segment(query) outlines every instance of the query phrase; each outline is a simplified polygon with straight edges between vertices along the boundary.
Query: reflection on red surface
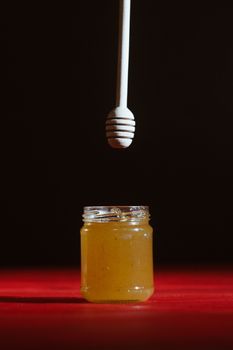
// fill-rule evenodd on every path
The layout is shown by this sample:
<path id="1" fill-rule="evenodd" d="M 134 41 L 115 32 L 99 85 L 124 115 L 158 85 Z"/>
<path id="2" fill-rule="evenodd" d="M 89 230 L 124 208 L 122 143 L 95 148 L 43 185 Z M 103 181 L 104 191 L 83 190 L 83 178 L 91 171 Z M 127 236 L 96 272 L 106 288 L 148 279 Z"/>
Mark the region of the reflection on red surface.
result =
<path id="1" fill-rule="evenodd" d="M 152 299 L 145 303 L 129 305 L 101 305 L 86 303 L 79 294 L 80 279 L 79 270 L 66 269 L 68 270 L 6 270 L 0 272 L 0 350 L 13 349 L 110 349 L 128 348 L 133 349 L 183 349 L 187 350 L 198 349 L 233 349 L 233 270 L 200 270 L 196 271 L 162 270 L 156 274 L 156 292 Z"/>

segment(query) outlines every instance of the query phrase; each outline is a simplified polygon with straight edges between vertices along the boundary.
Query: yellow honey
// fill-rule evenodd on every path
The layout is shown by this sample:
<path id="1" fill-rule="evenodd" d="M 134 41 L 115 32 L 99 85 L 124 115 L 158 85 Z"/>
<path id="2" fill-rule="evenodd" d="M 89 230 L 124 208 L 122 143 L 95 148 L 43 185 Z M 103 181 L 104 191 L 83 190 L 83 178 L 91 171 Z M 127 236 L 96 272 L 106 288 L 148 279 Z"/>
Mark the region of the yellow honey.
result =
<path id="1" fill-rule="evenodd" d="M 149 215 L 146 207 L 86 207 L 84 210 L 84 224 L 81 230 L 81 292 L 84 298 L 89 301 L 98 303 L 146 301 L 154 292 L 153 274 L 152 228 L 149 224 Z"/>

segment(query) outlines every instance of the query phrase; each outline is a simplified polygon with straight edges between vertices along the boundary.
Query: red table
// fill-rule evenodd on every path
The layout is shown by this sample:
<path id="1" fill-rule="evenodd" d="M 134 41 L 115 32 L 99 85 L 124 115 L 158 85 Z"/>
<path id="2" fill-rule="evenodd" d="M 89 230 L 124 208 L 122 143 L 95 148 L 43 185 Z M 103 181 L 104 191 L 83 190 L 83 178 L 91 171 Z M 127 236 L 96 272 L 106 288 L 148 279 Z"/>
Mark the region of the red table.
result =
<path id="1" fill-rule="evenodd" d="M 86 303 L 79 294 L 80 278 L 79 271 L 74 269 L 46 270 L 0 270 L 0 350 L 15 349 L 57 349 L 109 349 L 153 349 L 158 350 L 173 349 L 186 350 L 217 349 L 221 350 L 233 349 L 233 269 L 199 269 L 193 270 L 172 270 L 160 269 L 156 275 L 156 292 L 152 299 L 146 303 L 126 305 L 101 305 Z"/>

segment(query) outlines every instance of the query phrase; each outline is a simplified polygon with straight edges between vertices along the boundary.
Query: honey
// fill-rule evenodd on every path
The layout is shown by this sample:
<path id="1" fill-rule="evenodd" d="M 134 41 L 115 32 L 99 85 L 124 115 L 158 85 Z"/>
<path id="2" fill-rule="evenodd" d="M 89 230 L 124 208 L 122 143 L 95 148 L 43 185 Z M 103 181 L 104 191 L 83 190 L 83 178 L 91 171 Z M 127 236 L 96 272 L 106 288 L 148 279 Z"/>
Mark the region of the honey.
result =
<path id="1" fill-rule="evenodd" d="M 152 228 L 149 224 L 149 215 L 146 207 L 86 207 L 84 210 L 84 224 L 81 230 L 81 292 L 84 298 L 89 301 L 98 303 L 125 302 L 129 302 L 146 301 L 154 292 L 153 276 Z"/>

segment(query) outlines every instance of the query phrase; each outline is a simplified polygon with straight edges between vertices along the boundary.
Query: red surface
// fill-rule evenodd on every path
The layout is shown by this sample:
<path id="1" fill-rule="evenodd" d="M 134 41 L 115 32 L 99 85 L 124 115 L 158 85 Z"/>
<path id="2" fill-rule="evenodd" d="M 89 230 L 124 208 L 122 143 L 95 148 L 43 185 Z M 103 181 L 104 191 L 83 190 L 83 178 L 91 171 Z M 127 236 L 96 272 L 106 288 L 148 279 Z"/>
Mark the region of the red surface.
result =
<path id="1" fill-rule="evenodd" d="M 149 302 L 131 305 L 100 305 L 87 303 L 80 296 L 79 291 L 80 279 L 78 270 L 17 270 L 0 271 L 0 350 L 15 349 L 77 349 L 153 349 L 157 350 L 172 349 L 198 350 L 203 349 L 233 349 L 233 270 L 202 270 L 197 271 L 163 270 L 156 274 L 156 292 Z"/>

